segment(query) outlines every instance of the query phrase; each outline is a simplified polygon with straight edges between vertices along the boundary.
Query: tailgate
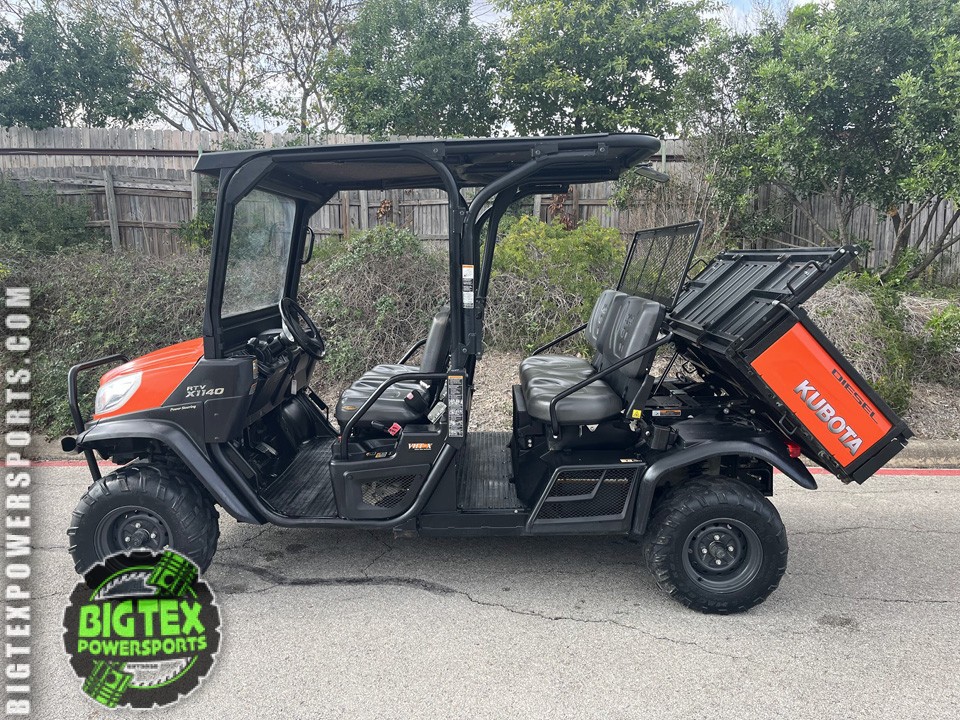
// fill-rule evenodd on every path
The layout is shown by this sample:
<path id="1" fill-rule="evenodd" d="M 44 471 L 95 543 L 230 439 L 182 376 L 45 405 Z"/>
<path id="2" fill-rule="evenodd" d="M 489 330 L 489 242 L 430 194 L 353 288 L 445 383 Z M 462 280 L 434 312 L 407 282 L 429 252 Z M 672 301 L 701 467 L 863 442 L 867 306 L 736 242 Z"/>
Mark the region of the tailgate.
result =
<path id="1" fill-rule="evenodd" d="M 789 251 L 747 251 L 722 253 L 686 288 L 669 320 L 678 340 L 678 348 L 719 384 L 758 400 L 762 413 L 789 437 L 802 445 L 806 455 L 843 479 L 863 482 L 903 448 L 912 433 L 798 306 L 850 262 L 855 254 L 853 247 Z"/>

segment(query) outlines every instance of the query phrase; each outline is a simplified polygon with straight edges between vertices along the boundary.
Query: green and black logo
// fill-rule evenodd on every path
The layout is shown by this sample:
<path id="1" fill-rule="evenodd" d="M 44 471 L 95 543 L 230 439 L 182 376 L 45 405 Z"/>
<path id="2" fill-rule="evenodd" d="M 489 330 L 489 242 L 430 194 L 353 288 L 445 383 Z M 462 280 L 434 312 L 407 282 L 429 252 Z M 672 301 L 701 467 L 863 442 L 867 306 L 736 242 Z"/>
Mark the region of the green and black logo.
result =
<path id="1" fill-rule="evenodd" d="M 64 617 L 64 641 L 71 665 L 82 681 L 83 692 L 106 707 L 148 708 L 171 704 L 196 689 L 211 669 L 220 643 L 220 614 L 209 586 L 199 578 L 197 565 L 173 550 L 161 553 L 139 552 L 113 556 L 90 570 L 72 593 Z"/>

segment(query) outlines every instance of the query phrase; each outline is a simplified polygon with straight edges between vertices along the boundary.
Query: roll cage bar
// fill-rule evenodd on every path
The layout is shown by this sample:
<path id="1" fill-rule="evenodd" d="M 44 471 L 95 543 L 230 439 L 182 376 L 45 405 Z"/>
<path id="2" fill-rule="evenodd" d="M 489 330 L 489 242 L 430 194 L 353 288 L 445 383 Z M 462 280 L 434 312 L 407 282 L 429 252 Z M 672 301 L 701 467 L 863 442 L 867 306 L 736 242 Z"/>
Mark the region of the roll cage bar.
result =
<path id="1" fill-rule="evenodd" d="M 472 377 L 475 360 L 482 352 L 483 315 L 488 295 L 497 232 L 503 216 L 512 203 L 531 195 L 566 191 L 570 183 L 616 180 L 627 168 L 640 165 L 659 150 L 659 140 L 648 135 L 624 133 L 559 137 L 395 142 L 261 150 L 203 154 L 196 164 L 195 171 L 220 178 L 220 186 L 203 327 L 205 357 L 224 358 L 226 330 L 233 337 L 251 337 L 275 321 L 275 310 L 268 308 L 223 320 L 221 309 L 234 210 L 238 202 L 256 187 L 298 200 L 294 235 L 287 264 L 284 295 L 296 298 L 309 218 L 338 192 L 357 189 L 438 188 L 448 193 L 449 232 L 448 236 L 451 320 L 451 372 L 462 371 Z M 472 186 L 479 190 L 468 204 L 461 191 Z M 475 277 L 467 279 L 463 267 L 480 265 Z M 664 178 L 648 167 L 640 166 L 642 173 L 656 179 Z"/>

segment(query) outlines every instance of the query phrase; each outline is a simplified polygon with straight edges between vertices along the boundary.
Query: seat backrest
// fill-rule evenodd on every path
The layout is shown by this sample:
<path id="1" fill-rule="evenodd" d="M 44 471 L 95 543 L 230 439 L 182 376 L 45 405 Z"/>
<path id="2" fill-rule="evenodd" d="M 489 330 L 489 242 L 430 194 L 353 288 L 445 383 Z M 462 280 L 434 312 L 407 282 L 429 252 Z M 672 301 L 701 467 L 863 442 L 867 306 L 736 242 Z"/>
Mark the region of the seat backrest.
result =
<path id="1" fill-rule="evenodd" d="M 420 366 L 421 372 L 442 372 L 447 370 L 450 351 L 450 306 L 446 305 L 438 311 L 434 318 L 424 346 Z"/>
<path id="2" fill-rule="evenodd" d="M 616 299 L 612 311 L 614 319 L 603 353 L 603 363 L 607 367 L 628 357 L 655 341 L 661 327 L 665 313 L 665 307 L 656 301 L 643 298 L 624 295 Z M 649 371 L 657 351 L 652 350 L 612 374 L 607 379 L 608 384 L 624 399 L 625 403 L 629 403 Z"/>
<path id="3" fill-rule="evenodd" d="M 602 354 L 605 342 L 608 336 L 612 318 L 611 311 L 618 297 L 626 297 L 625 293 L 611 289 L 606 289 L 600 295 L 595 304 L 585 330 L 585 335 L 588 342 L 598 353 Z"/>

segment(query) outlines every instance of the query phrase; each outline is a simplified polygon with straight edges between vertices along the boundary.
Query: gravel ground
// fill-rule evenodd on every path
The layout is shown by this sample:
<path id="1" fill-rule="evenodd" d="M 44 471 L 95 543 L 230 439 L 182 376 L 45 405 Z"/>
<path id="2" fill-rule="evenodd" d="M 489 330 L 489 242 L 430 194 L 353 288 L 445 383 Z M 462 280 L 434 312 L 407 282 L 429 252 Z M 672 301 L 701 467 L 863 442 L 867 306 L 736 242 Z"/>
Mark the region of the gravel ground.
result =
<path id="1" fill-rule="evenodd" d="M 512 402 L 511 391 L 512 385 L 518 382 L 518 367 L 523 355 L 509 353 L 488 353 L 478 362 L 475 377 L 475 387 L 472 408 L 471 425 L 475 430 L 492 431 L 512 431 Z"/>

